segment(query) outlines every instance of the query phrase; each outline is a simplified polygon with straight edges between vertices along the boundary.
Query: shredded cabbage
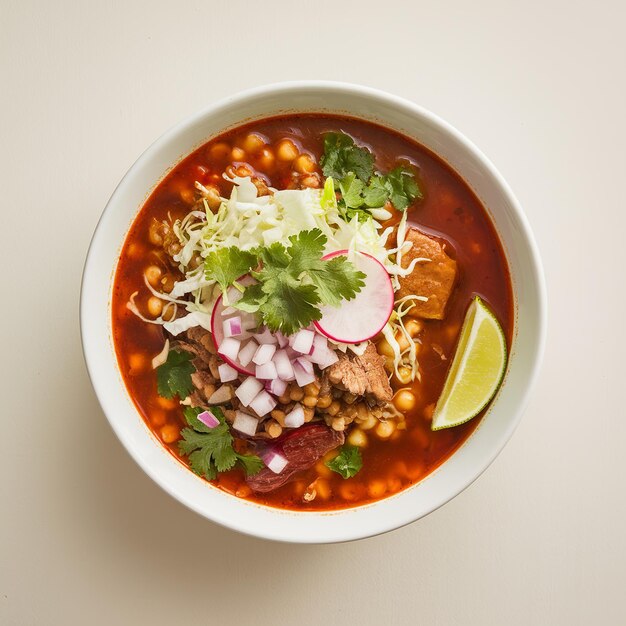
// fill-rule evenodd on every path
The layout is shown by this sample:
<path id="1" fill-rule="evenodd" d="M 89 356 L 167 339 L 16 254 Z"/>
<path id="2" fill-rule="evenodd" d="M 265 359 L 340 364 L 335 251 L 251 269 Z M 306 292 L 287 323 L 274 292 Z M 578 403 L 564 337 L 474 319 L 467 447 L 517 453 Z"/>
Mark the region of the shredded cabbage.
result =
<path id="1" fill-rule="evenodd" d="M 402 256 L 411 246 L 411 242 L 406 242 L 407 215 L 405 211 L 397 228 L 397 247 L 390 250 L 385 246 L 394 229 L 382 227 L 381 222 L 392 216 L 383 208 L 372 210 L 369 218 L 360 221 L 357 217 L 347 220 L 339 213 L 333 178 L 327 178 L 323 189 L 273 190 L 270 195 L 258 196 L 258 189 L 249 177 L 226 177 L 233 185 L 230 198 L 221 198 L 221 203 L 215 214 L 210 210 L 206 198 L 210 191 L 197 182 L 196 186 L 204 195 L 204 210 L 195 210 L 173 223 L 172 228 L 182 248 L 174 258 L 185 278 L 175 284 L 170 294 L 158 293 L 145 281 L 151 291 L 170 305 L 182 305 L 189 312 L 187 316 L 168 322 L 160 318 L 151 322 L 161 324 L 174 335 L 196 325 L 210 328 L 207 318 L 220 292 L 214 280 L 206 280 L 203 265 L 191 268 L 191 262 L 197 254 L 203 259 L 215 250 L 232 246 L 245 250 L 278 242 L 288 247 L 290 237 L 304 230 L 318 228 L 327 236 L 326 253 L 347 249 L 349 258 L 357 252 L 367 253 L 381 262 L 391 276 L 394 290 L 400 289 L 399 278 L 410 274 L 417 263 L 430 261 L 423 258 L 414 259 L 406 269 L 401 266 Z M 129 308 L 139 314 L 133 298 Z M 192 300 L 182 299 L 191 294 Z"/>

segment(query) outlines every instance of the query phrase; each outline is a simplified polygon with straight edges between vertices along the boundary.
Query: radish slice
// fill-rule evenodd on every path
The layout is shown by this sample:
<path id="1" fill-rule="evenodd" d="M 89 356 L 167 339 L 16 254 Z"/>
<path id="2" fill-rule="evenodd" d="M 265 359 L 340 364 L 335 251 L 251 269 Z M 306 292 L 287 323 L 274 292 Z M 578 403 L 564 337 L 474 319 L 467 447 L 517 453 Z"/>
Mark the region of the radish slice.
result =
<path id="1" fill-rule="evenodd" d="M 220 421 L 214 414 L 209 411 L 205 411 L 197 415 L 197 419 L 202 423 L 209 428 L 214 428 L 220 425 Z"/>
<path id="2" fill-rule="evenodd" d="M 240 386 L 236 389 L 235 394 L 239 399 L 243 406 L 248 406 L 263 387 L 263 383 L 253 377 L 249 377 L 242 382 Z"/>
<path id="3" fill-rule="evenodd" d="M 232 427 L 236 430 L 242 433 L 251 436 L 255 436 L 258 424 L 258 420 L 253 416 L 241 411 L 237 411 Z"/>
<path id="4" fill-rule="evenodd" d="M 223 363 L 218 366 L 218 370 L 221 382 L 229 382 L 238 379 L 238 371 L 227 363 Z"/>
<path id="5" fill-rule="evenodd" d="M 278 474 L 282 472 L 288 464 L 288 460 L 282 455 L 276 451 L 270 450 L 265 453 L 262 457 L 262 459 L 268 469 L 270 469 L 273 473 Z"/>
<path id="6" fill-rule="evenodd" d="M 275 399 L 268 393 L 264 389 L 257 394 L 248 407 L 253 410 L 261 417 L 265 416 L 275 408 L 277 403 Z"/>
<path id="7" fill-rule="evenodd" d="M 273 380 L 278 378 L 276 367 L 273 361 L 269 361 L 269 362 L 256 366 L 255 377 L 261 380 Z"/>
<path id="8" fill-rule="evenodd" d="M 229 328 L 230 318 L 240 317 L 241 332 L 238 336 L 242 343 L 241 350 L 245 350 L 247 345 L 246 340 L 250 335 L 247 330 L 254 329 L 257 325 L 256 317 L 252 314 L 243 312 L 230 306 L 241 298 L 242 292 L 231 286 L 228 290 L 229 306 L 225 306 L 221 294 L 218 298 L 214 306 L 211 317 L 211 331 L 214 343 L 220 356 L 230 365 L 240 372 L 249 376 L 254 376 L 254 369 L 246 367 L 254 355 L 254 351 L 246 363 L 240 362 L 238 353 L 232 356 L 223 352 L 222 347 L 225 340 L 233 338 L 227 336 L 224 329 Z M 248 274 L 239 279 L 238 283 L 245 287 L 255 284 L 256 280 Z M 244 352 L 244 357 L 248 355 L 248 352 Z"/>
<path id="9" fill-rule="evenodd" d="M 285 426 L 295 428 L 297 428 L 303 425 L 305 421 L 305 416 L 303 407 L 299 404 L 296 404 L 294 408 L 285 416 L 284 420 Z"/>
<path id="10" fill-rule="evenodd" d="M 365 284 L 361 291 L 351 300 L 343 300 L 339 307 L 325 306 L 321 308 L 322 318 L 314 323 L 317 329 L 333 341 L 343 343 L 357 343 L 368 340 L 378 334 L 383 328 L 389 319 L 393 310 L 394 300 L 394 292 L 390 277 L 383 265 L 373 257 L 364 253 L 356 253 L 353 261 L 356 269 L 366 274 Z M 328 260 L 339 255 L 348 256 L 347 249 L 329 254 L 322 258 Z"/>

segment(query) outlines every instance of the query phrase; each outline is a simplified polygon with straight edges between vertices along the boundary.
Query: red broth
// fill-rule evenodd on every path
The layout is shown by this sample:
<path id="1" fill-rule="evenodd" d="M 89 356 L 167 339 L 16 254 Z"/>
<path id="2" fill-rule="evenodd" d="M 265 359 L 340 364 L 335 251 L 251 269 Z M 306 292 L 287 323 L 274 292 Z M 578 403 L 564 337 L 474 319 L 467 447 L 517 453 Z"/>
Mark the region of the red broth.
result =
<path id="1" fill-rule="evenodd" d="M 385 171 L 406 160 L 417 166 L 425 198 L 409 210 L 410 223 L 449 242 L 448 252 L 458 261 L 459 278 L 443 320 L 425 320 L 419 359 L 422 381 L 409 386 L 417 398 L 416 406 L 406 413 L 406 430 L 396 430 L 387 440 L 377 437 L 375 430 L 367 431 L 367 445 L 362 449 L 363 469 L 349 481 L 327 469 L 322 462 L 298 475 L 297 479 L 268 494 L 253 494 L 245 483 L 243 472 L 237 469 L 219 475 L 213 484 L 225 491 L 273 507 L 302 510 L 341 509 L 377 500 L 402 490 L 424 478 L 448 458 L 468 438 L 480 420 L 480 416 L 459 427 L 433 432 L 430 428 L 430 416 L 441 391 L 467 307 L 475 295 L 481 295 L 499 319 L 510 347 L 513 330 L 513 300 L 511 282 L 502 246 L 483 206 L 462 179 L 436 155 L 404 136 L 377 125 L 352 118 L 310 114 L 269 118 L 232 130 L 211 140 L 179 163 L 156 188 L 135 219 L 124 243 L 115 277 L 112 307 L 114 340 L 119 366 L 129 393 L 149 428 L 172 454 L 186 465 L 186 458 L 178 453 L 178 432 L 186 425 L 178 402 L 157 396 L 156 377 L 149 362 L 163 347 L 164 335 L 162 327 L 143 322 L 125 307 L 132 293 L 138 290 L 137 305 L 145 308 L 150 294 L 142 281 L 146 266 L 158 264 L 170 281 L 177 278 L 163 262 L 163 251 L 150 242 L 149 229 L 153 218 L 182 217 L 191 210 L 195 181 L 219 186 L 222 194 L 230 193 L 230 186 L 221 178 L 226 165 L 247 162 L 275 188 L 285 188 L 293 178 L 293 164 L 269 158 L 267 153 L 241 155 L 232 149 L 245 145 L 245 137 L 251 132 L 259 133 L 277 155 L 279 141 L 289 138 L 301 152 L 318 161 L 323 151 L 323 132 L 342 130 L 374 152 L 377 167 Z M 316 498 L 309 502 L 303 501 L 303 493 L 315 479 Z"/>

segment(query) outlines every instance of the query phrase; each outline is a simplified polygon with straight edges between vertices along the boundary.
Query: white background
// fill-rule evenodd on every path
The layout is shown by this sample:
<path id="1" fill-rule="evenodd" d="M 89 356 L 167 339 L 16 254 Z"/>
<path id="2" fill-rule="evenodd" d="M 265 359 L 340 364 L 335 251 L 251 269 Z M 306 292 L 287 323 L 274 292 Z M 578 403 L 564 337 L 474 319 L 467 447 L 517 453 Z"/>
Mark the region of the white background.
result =
<path id="1" fill-rule="evenodd" d="M 625 624 L 626 545 L 624 354 L 626 192 L 625 6 L 622 1 L 533 0 L 300 2 L 234 0 L 186 2 L 0 2 L 1 396 L 0 451 L 0 623 L 4 625 L 143 624 L 299 624 L 557 625 Z M 109 195 L 132 162 L 165 129 L 218 98 L 264 83 L 301 78 L 345 80 L 378 87 L 413 100 L 447 119 L 478 145 L 504 174 L 525 208 L 544 258 L 549 294 L 549 335 L 542 376 L 522 424 L 499 458 L 478 481 L 449 504 L 419 522 L 385 536 L 345 545 L 303 547 L 262 542 L 215 526 L 182 507 L 153 484 L 130 459 L 110 430 L 89 384 L 81 353 L 78 322 L 79 280 L 90 237 Z"/>

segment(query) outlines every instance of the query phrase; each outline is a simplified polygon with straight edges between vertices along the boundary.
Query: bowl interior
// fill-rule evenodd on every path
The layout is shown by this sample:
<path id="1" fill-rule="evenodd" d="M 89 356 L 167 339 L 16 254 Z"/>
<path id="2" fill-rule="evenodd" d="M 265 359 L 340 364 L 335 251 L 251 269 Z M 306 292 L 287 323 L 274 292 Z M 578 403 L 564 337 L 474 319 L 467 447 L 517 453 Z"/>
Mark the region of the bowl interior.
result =
<path id="1" fill-rule="evenodd" d="M 114 192 L 98 224 L 85 265 L 81 297 L 81 328 L 85 355 L 92 382 L 108 420 L 131 455 L 158 484 L 188 507 L 216 522 L 242 532 L 266 538 L 298 542 L 326 542 L 345 541 L 378 534 L 409 523 L 434 510 L 464 489 L 489 465 L 507 441 L 518 422 L 537 371 L 543 347 L 545 328 L 545 293 L 539 258 L 528 224 L 510 189 L 489 161 L 457 131 L 432 114 L 411 103 L 371 89 L 335 83 L 292 83 L 262 88 L 224 100 L 168 131 L 138 159 Z M 439 155 L 468 183 L 487 209 L 501 239 L 509 263 L 514 292 L 515 328 L 507 376 L 489 411 L 467 441 L 433 473 L 411 488 L 378 502 L 352 509 L 328 512 L 301 512 L 278 510 L 236 498 L 209 485 L 173 458 L 160 444 L 135 409 L 119 372 L 112 343 L 110 305 L 113 276 L 121 247 L 129 227 L 144 202 L 165 174 L 190 152 L 224 130 L 259 118 L 296 112 L 322 112 L 348 115 L 372 121 L 407 135 Z"/>

